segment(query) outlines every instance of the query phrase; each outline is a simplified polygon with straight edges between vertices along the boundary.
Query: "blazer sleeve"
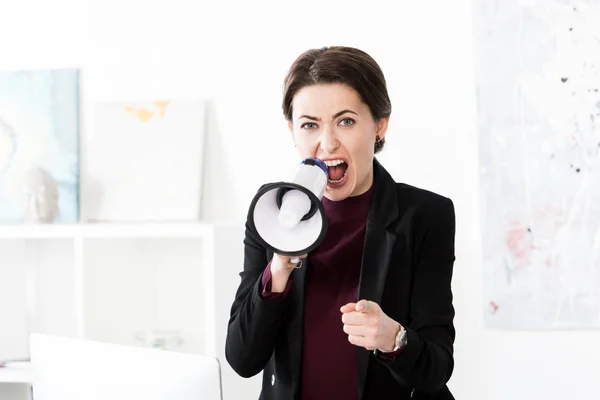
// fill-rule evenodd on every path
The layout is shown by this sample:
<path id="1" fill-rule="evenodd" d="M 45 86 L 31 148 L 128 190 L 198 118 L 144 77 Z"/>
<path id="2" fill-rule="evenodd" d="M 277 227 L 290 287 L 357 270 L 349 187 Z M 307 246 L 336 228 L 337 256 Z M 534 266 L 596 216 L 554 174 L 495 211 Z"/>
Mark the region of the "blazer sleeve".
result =
<path id="1" fill-rule="evenodd" d="M 408 343 L 402 353 L 394 360 L 378 359 L 388 367 L 397 381 L 404 385 L 427 394 L 432 394 L 444 388 L 452 373 L 454 365 L 453 354 L 453 346 L 455 335 L 453 321 L 455 313 L 452 301 L 451 283 L 455 252 L 455 213 L 452 201 L 438 196 L 443 201 L 427 204 L 421 208 L 418 220 L 415 221 L 415 241 L 416 257 L 413 273 L 413 287 L 411 295 L 410 320 L 407 327 Z"/>
<path id="2" fill-rule="evenodd" d="M 245 226 L 244 251 L 244 261 L 243 270 L 240 274 L 241 282 L 238 288 L 231 308 L 226 337 L 225 350 L 226 359 L 236 373 L 243 377 L 251 377 L 261 372 L 271 357 L 274 347 L 275 340 L 280 329 L 283 314 L 291 296 L 284 296 L 266 299 L 262 297 L 262 275 L 268 263 L 266 249 L 259 243 L 257 234 L 251 230 L 248 221 Z"/>

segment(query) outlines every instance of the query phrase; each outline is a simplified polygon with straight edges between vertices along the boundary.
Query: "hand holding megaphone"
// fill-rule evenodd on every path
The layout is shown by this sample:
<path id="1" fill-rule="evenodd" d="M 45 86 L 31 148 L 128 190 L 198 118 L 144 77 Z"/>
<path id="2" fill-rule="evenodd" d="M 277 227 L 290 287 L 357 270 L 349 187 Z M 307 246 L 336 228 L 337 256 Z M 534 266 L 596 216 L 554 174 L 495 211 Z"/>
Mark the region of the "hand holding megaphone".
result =
<path id="1" fill-rule="evenodd" d="M 307 254 L 301 255 L 297 257 L 292 257 L 274 253 L 270 264 L 272 288 L 271 286 L 271 292 L 283 292 L 290 274 L 296 269 L 301 268 L 303 264 L 303 260 L 309 255 Z"/>
<path id="2" fill-rule="evenodd" d="M 270 266 L 271 277 L 270 284 L 270 291 L 274 293 L 280 293 L 284 291 L 292 271 L 302 266 L 302 259 L 307 257 L 307 253 L 298 257 L 292 257 L 281 255 L 274 253 Z M 298 262 L 294 262 L 296 259 Z"/>
<path id="3" fill-rule="evenodd" d="M 293 268 L 298 266 L 299 259 L 304 257 L 321 243 L 325 235 L 327 225 L 327 221 L 321 199 L 327 186 L 328 178 L 328 169 L 324 162 L 317 158 L 307 158 L 297 165 L 292 179 L 287 182 L 278 182 L 265 185 L 258 192 L 251 203 L 249 217 L 249 224 L 258 235 L 258 240 L 280 258 L 274 257 L 278 268 Z"/>

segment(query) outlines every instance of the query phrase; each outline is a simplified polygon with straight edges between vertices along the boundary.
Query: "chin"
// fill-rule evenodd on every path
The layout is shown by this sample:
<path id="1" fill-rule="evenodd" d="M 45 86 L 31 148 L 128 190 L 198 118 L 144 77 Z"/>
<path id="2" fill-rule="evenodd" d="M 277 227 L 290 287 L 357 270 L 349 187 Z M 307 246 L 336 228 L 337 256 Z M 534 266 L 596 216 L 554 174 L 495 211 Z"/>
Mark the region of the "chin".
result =
<path id="1" fill-rule="evenodd" d="M 349 178 L 341 185 L 334 185 L 328 184 L 325 193 L 326 197 L 330 200 L 335 201 L 340 201 L 345 199 L 351 196 L 354 191 L 355 187 L 355 183 L 353 179 L 348 179 L 351 177 L 347 177 Z"/>

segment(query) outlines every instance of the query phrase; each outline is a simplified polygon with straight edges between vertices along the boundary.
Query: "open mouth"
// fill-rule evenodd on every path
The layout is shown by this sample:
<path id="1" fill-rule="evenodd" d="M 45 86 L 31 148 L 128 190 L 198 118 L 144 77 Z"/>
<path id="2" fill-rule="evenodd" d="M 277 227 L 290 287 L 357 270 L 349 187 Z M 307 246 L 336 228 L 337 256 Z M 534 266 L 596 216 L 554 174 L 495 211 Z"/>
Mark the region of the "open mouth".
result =
<path id="1" fill-rule="evenodd" d="M 333 187 L 338 187 L 342 186 L 345 182 L 347 177 L 348 165 L 345 161 L 337 159 L 339 160 L 329 160 L 325 161 L 326 166 L 327 165 L 329 173 L 328 186 Z"/>

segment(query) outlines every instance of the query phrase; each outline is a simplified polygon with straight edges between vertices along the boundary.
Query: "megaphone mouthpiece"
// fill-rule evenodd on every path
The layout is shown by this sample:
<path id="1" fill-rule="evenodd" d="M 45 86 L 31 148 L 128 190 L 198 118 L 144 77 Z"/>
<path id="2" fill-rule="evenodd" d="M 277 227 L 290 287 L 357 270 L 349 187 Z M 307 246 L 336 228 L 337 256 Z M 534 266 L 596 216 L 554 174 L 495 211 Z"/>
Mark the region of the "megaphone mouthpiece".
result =
<path id="1" fill-rule="evenodd" d="M 295 227 L 311 209 L 311 199 L 304 193 L 298 190 L 288 190 L 283 196 L 278 218 L 280 224 L 286 228 L 290 229 Z"/>
<path id="2" fill-rule="evenodd" d="M 312 158 L 305 158 L 302 162 L 302 164 L 308 165 L 317 166 L 322 169 L 328 179 L 329 177 L 329 170 L 325 162 L 318 158 L 314 157 Z"/>

